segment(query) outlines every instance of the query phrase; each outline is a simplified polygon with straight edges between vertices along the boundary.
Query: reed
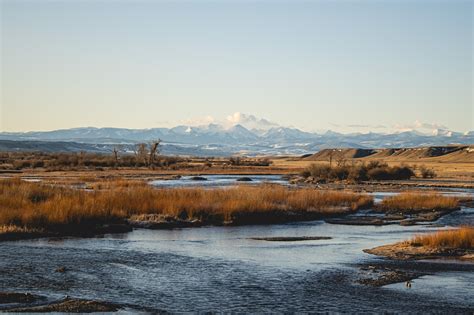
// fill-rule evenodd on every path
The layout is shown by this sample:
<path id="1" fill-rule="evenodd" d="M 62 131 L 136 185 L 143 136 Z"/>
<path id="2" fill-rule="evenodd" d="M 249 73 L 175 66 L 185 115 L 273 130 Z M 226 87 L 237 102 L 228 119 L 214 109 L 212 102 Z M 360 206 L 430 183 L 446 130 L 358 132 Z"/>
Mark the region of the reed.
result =
<path id="1" fill-rule="evenodd" d="M 384 211 L 414 212 L 435 210 L 454 210 L 458 208 L 461 200 L 461 198 L 444 196 L 438 193 L 420 193 L 406 192 L 383 199 L 382 202 L 377 205 L 377 209 Z"/>
<path id="2" fill-rule="evenodd" d="M 291 189 L 280 186 L 272 185 L 253 187 L 240 187 L 225 189 L 186 188 L 158 189 L 138 183 L 126 184 L 122 181 L 116 182 L 111 181 L 103 183 L 101 189 L 90 191 L 15 180 L 2 180 L 0 184 L 0 225 L 8 225 L 38 228 L 72 224 L 79 225 L 94 222 L 107 223 L 129 218 L 133 215 L 146 214 L 159 214 L 199 219 L 209 216 L 218 216 L 226 220 L 239 213 L 286 211 L 309 211 L 324 214 L 344 213 L 371 206 L 373 202 L 372 196 L 348 192 L 332 191 L 320 191 L 313 189 Z"/>
<path id="3" fill-rule="evenodd" d="M 440 231 L 433 233 L 427 234 L 415 235 L 410 242 L 413 246 L 424 246 L 432 248 L 453 248 L 470 249 L 474 249 L 474 226 L 466 226 L 458 229 L 452 230 L 446 230 Z"/>

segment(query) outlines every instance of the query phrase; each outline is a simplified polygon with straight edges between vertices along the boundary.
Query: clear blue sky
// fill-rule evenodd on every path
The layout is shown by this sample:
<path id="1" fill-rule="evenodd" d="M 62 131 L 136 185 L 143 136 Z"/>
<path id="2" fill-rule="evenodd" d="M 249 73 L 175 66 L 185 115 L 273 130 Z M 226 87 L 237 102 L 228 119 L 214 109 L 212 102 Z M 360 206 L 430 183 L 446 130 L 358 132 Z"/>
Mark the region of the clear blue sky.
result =
<path id="1" fill-rule="evenodd" d="M 307 130 L 331 129 L 352 131 L 365 128 L 383 132 L 383 127 L 410 126 L 415 122 L 441 125 L 459 131 L 474 130 L 473 75 L 473 1 L 264 1 L 112 1 L 43 1 L 1 0 L 1 82 L 0 131 L 45 130 L 83 126 L 145 128 L 171 125 L 183 120 L 208 116 L 222 118 L 234 112 L 243 112 Z"/>

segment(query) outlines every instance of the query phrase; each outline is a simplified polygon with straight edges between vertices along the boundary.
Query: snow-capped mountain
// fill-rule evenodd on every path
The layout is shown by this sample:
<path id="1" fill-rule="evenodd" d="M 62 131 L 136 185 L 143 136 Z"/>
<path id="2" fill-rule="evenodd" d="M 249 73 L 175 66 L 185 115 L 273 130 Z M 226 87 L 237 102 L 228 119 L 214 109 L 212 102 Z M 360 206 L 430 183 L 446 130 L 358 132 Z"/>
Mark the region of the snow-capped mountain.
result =
<path id="1" fill-rule="evenodd" d="M 272 154 L 289 154 L 296 155 L 316 152 L 325 148 L 384 148 L 426 146 L 457 144 L 474 144 L 474 131 L 462 133 L 443 129 L 437 129 L 428 134 L 413 130 L 388 134 L 370 132 L 344 134 L 332 131 L 327 131 L 323 133 L 315 133 L 307 132 L 294 128 L 283 127 L 264 119 L 259 119 L 251 115 L 235 114 L 222 123 L 213 122 L 209 124 L 200 126 L 184 125 L 168 128 L 135 129 L 115 128 L 96 128 L 92 127 L 58 130 L 42 132 L 4 132 L 0 133 L 0 140 L 8 141 L 8 148 L 15 147 L 10 141 L 24 141 L 28 144 L 28 148 L 36 148 L 40 151 L 41 147 L 32 145 L 34 141 L 44 143 L 61 142 L 64 150 L 90 150 L 107 151 L 113 144 L 125 144 L 131 146 L 140 142 L 145 142 L 155 139 L 162 139 L 164 145 L 163 152 L 169 154 L 204 155 L 214 155 L 245 154 L 249 155 Z M 75 145 L 66 146 L 64 142 L 74 142 Z M 17 149 L 21 150 L 21 143 L 17 143 Z M 49 146 L 59 148 L 59 145 Z"/>

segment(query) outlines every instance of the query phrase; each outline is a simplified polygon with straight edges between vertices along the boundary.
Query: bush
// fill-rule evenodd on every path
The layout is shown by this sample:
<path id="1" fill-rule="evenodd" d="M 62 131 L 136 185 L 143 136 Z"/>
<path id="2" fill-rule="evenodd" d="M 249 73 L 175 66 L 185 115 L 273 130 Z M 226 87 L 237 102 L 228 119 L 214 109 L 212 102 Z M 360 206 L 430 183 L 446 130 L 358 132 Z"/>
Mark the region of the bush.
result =
<path id="1" fill-rule="evenodd" d="M 367 169 L 366 167 L 362 166 L 357 166 L 353 167 L 349 170 L 348 179 L 352 181 L 358 182 L 368 180 Z"/>
<path id="2" fill-rule="evenodd" d="M 18 170 L 31 167 L 31 161 L 27 160 L 16 160 L 18 161 L 14 161 L 13 164 L 14 168 Z"/>
<path id="3" fill-rule="evenodd" d="M 421 166 L 420 169 L 420 173 L 422 178 L 433 178 L 437 176 L 437 175 L 434 170 L 430 169 L 429 169 L 425 166 Z"/>
<path id="4" fill-rule="evenodd" d="M 406 166 L 398 166 L 390 167 L 385 163 L 381 163 L 377 161 L 371 161 L 369 164 L 355 165 L 350 166 L 344 165 L 332 167 L 325 165 L 312 164 L 305 170 L 301 174 L 302 176 L 307 177 L 311 176 L 318 180 L 334 181 L 337 180 L 346 180 L 346 179 L 357 182 L 368 180 L 405 180 L 409 179 L 415 175 L 412 169 Z"/>
<path id="5" fill-rule="evenodd" d="M 40 168 L 44 167 L 44 161 L 42 160 L 36 160 L 32 163 L 32 167 L 35 168 Z"/>
<path id="6" fill-rule="evenodd" d="M 369 170 L 367 174 L 368 178 L 372 180 L 405 180 L 409 179 L 415 175 L 413 171 L 409 167 L 405 166 L 401 167 L 396 166 L 392 167 L 379 167 Z"/>
<path id="7" fill-rule="evenodd" d="M 308 167 L 307 172 L 308 174 L 316 179 L 324 179 L 326 180 L 330 178 L 331 169 L 332 168 L 326 165 L 321 165 L 313 164 Z"/>

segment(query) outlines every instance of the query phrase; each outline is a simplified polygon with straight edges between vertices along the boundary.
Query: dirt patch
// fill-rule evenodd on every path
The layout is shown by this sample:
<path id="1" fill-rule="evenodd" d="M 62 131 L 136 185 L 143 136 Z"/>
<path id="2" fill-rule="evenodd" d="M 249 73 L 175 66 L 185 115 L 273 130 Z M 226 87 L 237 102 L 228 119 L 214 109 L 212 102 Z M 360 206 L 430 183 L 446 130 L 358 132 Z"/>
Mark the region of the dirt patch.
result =
<path id="1" fill-rule="evenodd" d="M 448 258 L 461 259 L 467 261 L 474 262 L 474 251 L 467 249 L 445 248 L 433 248 L 425 246 L 415 246 L 406 241 L 398 243 L 376 247 L 371 249 L 365 249 L 364 252 L 375 255 L 382 256 L 392 259 L 403 260 L 437 259 L 444 258 Z"/>
<path id="2" fill-rule="evenodd" d="M 46 305 L 35 306 L 9 309 L 8 312 L 26 313 L 40 313 L 53 312 L 76 313 L 82 313 L 105 312 L 117 312 L 120 308 L 118 305 L 110 303 L 105 302 L 85 300 L 68 298 L 58 302 L 56 302 Z"/>
<path id="3" fill-rule="evenodd" d="M 356 216 L 352 217 L 340 218 L 332 219 L 328 219 L 324 221 L 331 224 L 352 225 L 374 225 L 378 226 L 392 224 L 396 224 L 399 222 L 389 222 L 388 220 L 384 220 L 383 218 L 371 216 L 359 216 L 355 217 Z"/>
<path id="4" fill-rule="evenodd" d="M 198 227 L 204 225 L 200 220 L 196 220 L 182 219 L 175 217 L 159 214 L 145 214 L 143 215 L 135 215 L 131 217 L 128 221 L 129 225 L 135 228 L 158 229 L 169 229 L 191 227 Z"/>
<path id="5" fill-rule="evenodd" d="M 431 210 L 427 211 L 423 211 L 415 213 L 390 213 L 370 212 L 366 215 L 349 215 L 341 218 L 329 219 L 324 221 L 331 224 L 354 225 L 370 225 L 379 226 L 393 224 L 399 224 L 403 226 L 407 226 L 416 225 L 420 223 L 424 223 L 437 221 L 439 218 L 452 212 L 453 211 L 440 211 Z"/>
<path id="6" fill-rule="evenodd" d="M 390 284 L 404 282 L 409 282 L 414 279 L 427 274 L 414 271 L 409 271 L 397 268 L 385 266 L 377 265 L 368 265 L 360 267 L 360 277 L 357 281 L 358 283 L 371 286 L 378 287 L 384 286 Z"/>
<path id="7" fill-rule="evenodd" d="M 12 241 L 56 237 L 93 237 L 99 235 L 119 233 L 124 233 L 132 231 L 132 226 L 126 223 L 120 222 L 115 223 L 101 224 L 78 224 L 58 225 L 56 226 L 52 225 L 48 227 L 51 230 L 33 230 L 0 232 L 0 242 L 5 241 Z"/>

